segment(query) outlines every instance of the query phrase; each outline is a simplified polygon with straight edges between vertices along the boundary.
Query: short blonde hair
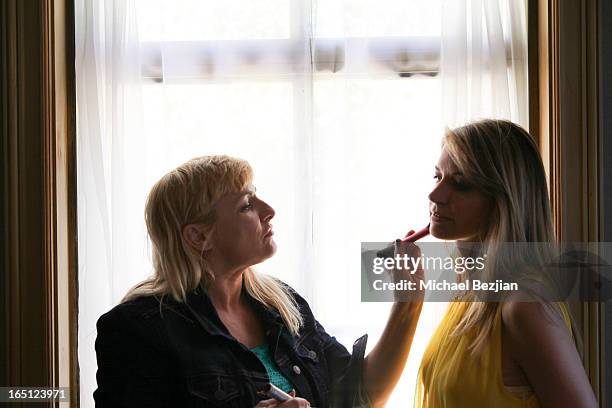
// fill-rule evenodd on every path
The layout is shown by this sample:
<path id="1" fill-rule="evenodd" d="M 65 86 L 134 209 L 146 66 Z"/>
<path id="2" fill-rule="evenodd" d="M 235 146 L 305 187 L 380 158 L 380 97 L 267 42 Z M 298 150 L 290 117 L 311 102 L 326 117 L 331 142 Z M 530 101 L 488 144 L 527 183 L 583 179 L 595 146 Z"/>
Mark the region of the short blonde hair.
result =
<path id="1" fill-rule="evenodd" d="M 184 302 L 188 292 L 200 287 L 206 290 L 215 277 L 214 272 L 201 254 L 194 250 L 183 241 L 182 228 L 187 224 L 198 223 L 210 228 L 214 228 L 215 218 L 214 204 L 227 193 L 242 191 L 251 185 L 253 178 L 252 168 L 247 161 L 224 155 L 214 155 L 195 158 L 179 166 L 162 177 L 153 187 L 148 196 L 145 209 L 145 219 L 149 237 L 152 245 L 153 276 L 130 289 L 122 301 L 127 301 L 141 296 L 152 295 L 171 295 L 176 301 Z M 267 307 L 276 308 L 292 333 L 297 334 L 303 322 L 295 300 L 286 286 L 271 276 L 260 274 L 250 268 L 244 274 L 244 287 L 249 294 Z"/>

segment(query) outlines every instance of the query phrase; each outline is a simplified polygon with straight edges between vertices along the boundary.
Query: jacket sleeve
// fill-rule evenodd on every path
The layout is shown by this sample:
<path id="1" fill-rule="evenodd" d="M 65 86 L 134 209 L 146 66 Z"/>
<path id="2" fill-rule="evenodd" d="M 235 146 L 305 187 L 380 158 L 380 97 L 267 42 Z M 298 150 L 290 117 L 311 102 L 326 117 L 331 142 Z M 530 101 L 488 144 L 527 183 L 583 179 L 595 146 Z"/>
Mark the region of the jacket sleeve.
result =
<path id="1" fill-rule="evenodd" d="M 332 380 L 331 388 L 330 403 L 332 407 L 345 408 L 349 407 L 356 408 L 372 407 L 368 395 L 363 380 L 363 364 L 367 340 L 367 334 L 363 335 L 354 342 L 352 352 L 350 354 L 347 349 L 332 336 L 327 333 L 317 320 L 315 323 L 316 330 L 323 341 L 323 351 L 328 364 L 329 376 Z"/>
<path id="2" fill-rule="evenodd" d="M 93 393 L 97 408 L 112 407 L 124 407 L 145 406 L 153 408 L 176 406 L 177 401 L 173 399 L 172 389 L 176 389 L 170 374 L 172 372 L 168 359 L 164 354 L 163 347 L 155 328 L 146 324 L 142 319 L 128 313 L 119 306 L 101 317 L 97 323 L 97 336 L 95 344 L 98 365 L 97 376 L 98 389 Z"/>

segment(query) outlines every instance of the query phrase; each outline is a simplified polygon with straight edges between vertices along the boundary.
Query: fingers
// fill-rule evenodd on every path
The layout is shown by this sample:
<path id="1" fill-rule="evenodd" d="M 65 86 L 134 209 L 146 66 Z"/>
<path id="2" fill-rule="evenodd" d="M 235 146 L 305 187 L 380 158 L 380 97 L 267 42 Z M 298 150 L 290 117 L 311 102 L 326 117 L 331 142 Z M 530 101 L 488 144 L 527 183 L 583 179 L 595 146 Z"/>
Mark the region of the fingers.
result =
<path id="1" fill-rule="evenodd" d="M 279 408 L 308 408 L 310 407 L 310 403 L 306 400 L 302 398 L 298 398 L 296 397 L 277 406 Z"/>
<path id="2" fill-rule="evenodd" d="M 279 405 L 278 404 L 278 408 L 295 408 L 310 407 L 310 403 L 305 399 L 297 397 L 296 396 L 296 392 L 294 388 L 293 390 L 289 392 L 289 395 L 291 395 L 292 399 L 283 403 Z"/>
<path id="3" fill-rule="evenodd" d="M 275 399 L 267 399 L 259 402 L 254 408 L 261 408 L 278 407 L 279 401 Z"/>
<path id="4" fill-rule="evenodd" d="M 402 265 L 404 265 L 402 270 L 393 269 L 395 274 L 399 274 L 399 278 L 406 274 L 415 275 L 415 274 L 420 277 L 424 276 L 423 266 L 420 260 L 422 254 L 420 248 L 415 243 L 407 242 L 402 242 L 398 239 L 395 244 L 394 253 L 394 257 L 404 258 L 405 255 L 412 260 Z"/>
<path id="5" fill-rule="evenodd" d="M 395 254 L 399 254 L 402 255 L 406 254 L 412 257 L 418 257 L 421 255 L 421 251 L 419 247 L 415 244 L 410 242 L 403 242 L 400 240 L 395 241 Z"/>
<path id="6" fill-rule="evenodd" d="M 297 397 L 294 389 L 288 393 L 292 398 L 289 400 L 281 403 L 281 402 L 275 399 L 269 399 L 260 401 L 255 407 L 256 408 L 274 407 L 277 408 L 306 408 L 310 407 L 310 403 L 305 399 Z"/>

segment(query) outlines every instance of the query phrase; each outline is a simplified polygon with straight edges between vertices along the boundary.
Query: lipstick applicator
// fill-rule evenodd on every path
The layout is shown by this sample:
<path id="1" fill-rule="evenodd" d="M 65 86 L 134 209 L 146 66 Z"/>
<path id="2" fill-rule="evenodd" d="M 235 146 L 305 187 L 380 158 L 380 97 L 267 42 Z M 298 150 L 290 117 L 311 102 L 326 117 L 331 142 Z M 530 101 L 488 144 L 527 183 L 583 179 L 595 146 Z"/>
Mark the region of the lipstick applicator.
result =
<path id="1" fill-rule="evenodd" d="M 282 402 L 290 400 L 292 397 L 288 394 L 279 388 L 270 383 L 268 383 L 263 390 L 258 392 L 260 394 L 267 396 L 267 397 L 276 399 L 278 401 Z"/>
<path id="2" fill-rule="evenodd" d="M 415 242 L 420 239 L 424 238 L 425 236 L 429 235 L 430 223 L 426 227 L 412 234 L 405 237 L 398 241 L 405 242 Z M 377 257 L 384 258 L 392 257 L 394 253 L 394 246 L 390 246 L 377 252 Z"/>

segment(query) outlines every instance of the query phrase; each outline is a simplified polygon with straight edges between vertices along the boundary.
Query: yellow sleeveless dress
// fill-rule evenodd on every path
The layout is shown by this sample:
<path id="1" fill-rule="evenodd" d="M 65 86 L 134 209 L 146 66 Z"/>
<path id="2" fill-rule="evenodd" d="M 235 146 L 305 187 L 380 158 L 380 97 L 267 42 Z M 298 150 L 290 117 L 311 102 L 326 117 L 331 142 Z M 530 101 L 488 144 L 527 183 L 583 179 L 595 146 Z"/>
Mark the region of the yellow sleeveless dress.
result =
<path id="1" fill-rule="evenodd" d="M 459 336 L 449 336 L 469 305 L 469 302 L 451 302 L 446 314 L 432 338 L 423 356 L 419 372 L 414 406 L 420 408 L 434 408 L 493 407 L 497 408 L 540 407 L 536 396 L 533 392 L 527 399 L 522 399 L 506 390 L 502 379 L 501 302 L 497 309 L 491 335 L 479 357 L 473 357 L 468 349 L 476 334 L 469 333 Z M 566 304 L 558 303 L 564 320 L 571 334 L 571 322 Z"/>

